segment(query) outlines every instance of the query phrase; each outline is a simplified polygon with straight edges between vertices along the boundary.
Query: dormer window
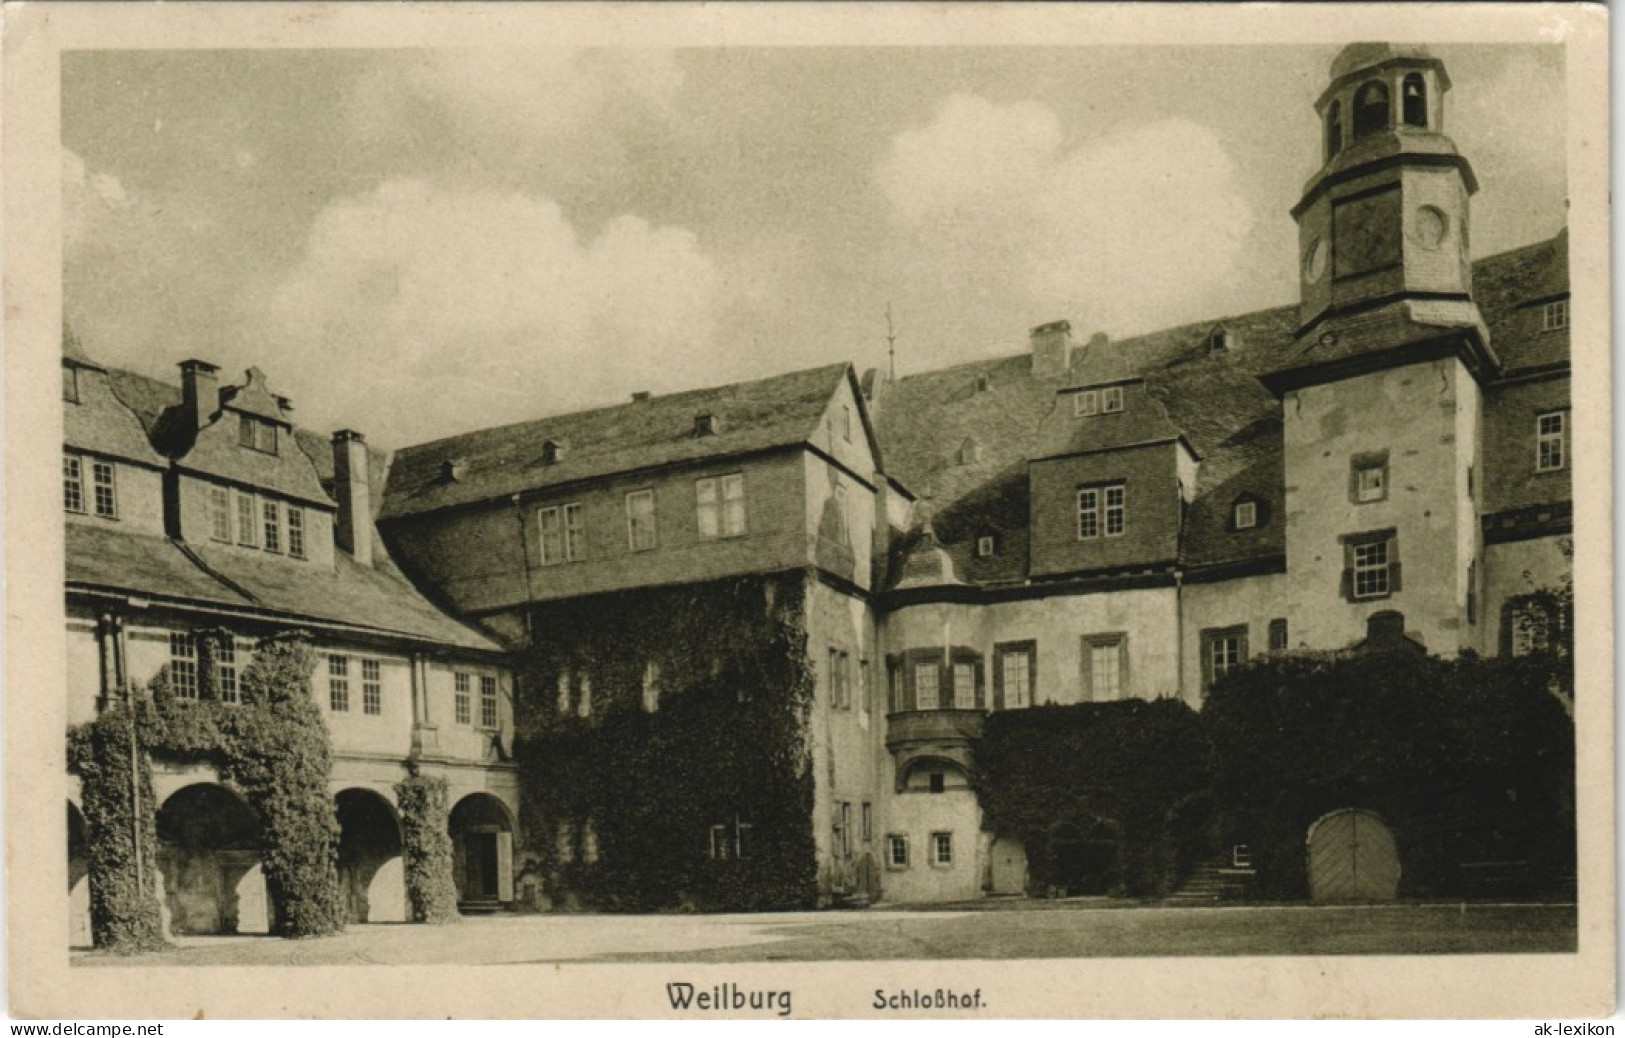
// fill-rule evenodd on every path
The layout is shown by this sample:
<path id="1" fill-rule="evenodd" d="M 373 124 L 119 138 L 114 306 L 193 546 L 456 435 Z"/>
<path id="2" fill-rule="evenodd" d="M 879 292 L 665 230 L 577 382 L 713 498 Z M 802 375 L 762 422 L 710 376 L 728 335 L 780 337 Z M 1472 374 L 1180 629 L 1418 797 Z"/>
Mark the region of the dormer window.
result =
<path id="1" fill-rule="evenodd" d="M 1254 529 L 1258 524 L 1258 510 L 1256 501 L 1249 500 L 1237 502 L 1234 507 L 1234 524 L 1237 530 Z"/>
<path id="2" fill-rule="evenodd" d="M 1542 331 L 1553 331 L 1567 328 L 1569 323 L 1569 304 L 1567 299 L 1546 303 L 1542 308 Z"/>
<path id="3" fill-rule="evenodd" d="M 1380 81 L 1371 81 L 1361 86 L 1356 95 L 1354 109 L 1354 138 L 1359 139 L 1387 129 L 1390 121 L 1390 100 L 1388 87 Z"/>
<path id="4" fill-rule="evenodd" d="M 466 461 L 461 458 L 451 458 L 442 462 L 441 469 L 441 479 L 445 482 L 456 482 L 462 480 L 466 474 Z"/>
<path id="5" fill-rule="evenodd" d="M 997 554 L 997 536 L 989 532 L 976 536 L 976 554 L 978 558 L 988 558 Z"/>
<path id="6" fill-rule="evenodd" d="M 1219 354 L 1229 352 L 1232 342 L 1229 332 L 1222 326 L 1216 326 L 1209 333 L 1206 343 L 1206 351 L 1210 354 Z"/>
<path id="7" fill-rule="evenodd" d="M 717 434 L 720 430 L 720 422 L 717 416 L 711 413 L 696 414 L 694 421 L 694 437 L 703 437 Z"/>
<path id="8" fill-rule="evenodd" d="M 1098 414 L 1100 409 L 1100 394 L 1095 390 L 1087 390 L 1073 395 L 1074 416 L 1079 417 L 1089 417 Z"/>
<path id="9" fill-rule="evenodd" d="M 1108 388 L 1101 390 L 1101 402 L 1100 409 L 1102 414 L 1118 413 L 1123 411 L 1123 390 L 1121 386 Z"/>
<path id="10" fill-rule="evenodd" d="M 1427 124 L 1427 105 L 1425 81 L 1421 73 L 1411 73 L 1405 76 L 1402 86 L 1402 113 L 1404 124 L 1425 128 Z"/>
<path id="11" fill-rule="evenodd" d="M 563 445 L 553 440 L 547 440 L 542 444 L 541 462 L 545 465 L 555 464 L 562 459 L 564 452 Z"/>
<path id="12" fill-rule="evenodd" d="M 975 438 L 967 438 L 961 445 L 957 454 L 959 465 L 970 465 L 978 463 L 983 460 L 983 447 Z"/>
<path id="13" fill-rule="evenodd" d="M 240 446 L 273 455 L 277 453 L 277 429 L 275 423 L 242 413 L 239 417 L 239 442 Z"/>

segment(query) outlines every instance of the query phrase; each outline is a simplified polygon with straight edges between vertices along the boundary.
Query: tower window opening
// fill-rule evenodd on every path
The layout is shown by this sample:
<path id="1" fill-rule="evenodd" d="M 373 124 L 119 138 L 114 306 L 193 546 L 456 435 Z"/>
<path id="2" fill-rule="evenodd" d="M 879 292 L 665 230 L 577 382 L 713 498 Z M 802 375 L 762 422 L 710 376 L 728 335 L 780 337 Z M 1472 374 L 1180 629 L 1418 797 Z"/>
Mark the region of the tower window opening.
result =
<path id="1" fill-rule="evenodd" d="M 1426 127 L 1428 123 L 1425 79 L 1419 72 L 1406 75 L 1402 83 L 1402 114 L 1404 123 L 1411 126 Z"/>
<path id="2" fill-rule="evenodd" d="M 1328 160 L 1334 157 L 1341 151 L 1343 143 L 1343 135 L 1341 102 L 1333 101 L 1328 110 L 1326 126 L 1326 156 Z"/>
<path id="3" fill-rule="evenodd" d="M 1358 139 L 1388 129 L 1390 120 L 1390 101 L 1388 87 L 1377 80 L 1362 85 L 1356 93 L 1354 108 L 1354 137 Z"/>

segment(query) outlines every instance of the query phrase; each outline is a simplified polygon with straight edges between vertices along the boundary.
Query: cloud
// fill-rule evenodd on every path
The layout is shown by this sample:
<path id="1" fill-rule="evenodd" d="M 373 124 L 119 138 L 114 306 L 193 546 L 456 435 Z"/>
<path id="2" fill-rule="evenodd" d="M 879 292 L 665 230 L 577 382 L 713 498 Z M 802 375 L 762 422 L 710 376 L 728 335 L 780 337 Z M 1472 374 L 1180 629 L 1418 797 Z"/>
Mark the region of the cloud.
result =
<path id="1" fill-rule="evenodd" d="M 1049 108 L 1031 100 L 1002 105 L 971 94 L 948 97 L 929 124 L 897 134 L 875 174 L 890 211 L 895 268 L 909 271 L 917 294 L 968 305 L 1002 299 L 1034 320 L 1068 316 L 1085 328 L 1130 334 L 1223 309 L 1226 294 L 1234 294 L 1253 217 L 1234 164 L 1216 132 L 1188 121 L 1171 119 L 1123 127 L 1068 147 L 1061 122 Z"/>
<path id="2" fill-rule="evenodd" d="M 718 268 L 691 232 L 623 214 L 583 237 L 554 200 L 522 192 L 439 187 L 422 180 L 397 179 L 330 204 L 314 222 L 303 257 L 269 294 L 266 339 L 275 345 L 278 370 L 314 375 L 343 357 L 341 377 L 309 377 L 296 398 L 302 413 L 336 417 L 393 445 L 620 400 L 630 387 L 661 391 L 703 382 L 706 376 L 671 363 L 674 356 L 710 375 L 721 294 Z"/>
<path id="3" fill-rule="evenodd" d="M 539 50 L 455 50 L 412 52 L 383 59 L 353 84 L 345 101 L 352 125 L 360 140 L 392 142 L 422 150 L 453 140 L 464 157 L 491 169 L 529 169 L 561 163 L 600 168 L 619 157 L 627 131 L 672 118 L 685 77 L 672 51 L 656 49 L 587 50 L 558 48 Z"/>

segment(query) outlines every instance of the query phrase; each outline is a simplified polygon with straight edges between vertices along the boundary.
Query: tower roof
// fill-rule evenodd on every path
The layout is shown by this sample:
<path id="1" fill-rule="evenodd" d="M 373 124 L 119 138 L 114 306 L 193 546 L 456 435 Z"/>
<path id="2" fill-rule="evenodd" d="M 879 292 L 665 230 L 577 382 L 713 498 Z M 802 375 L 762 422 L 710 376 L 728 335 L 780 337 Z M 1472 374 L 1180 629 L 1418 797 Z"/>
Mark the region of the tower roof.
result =
<path id="1" fill-rule="evenodd" d="M 1423 45 L 1380 42 L 1357 42 L 1345 46 L 1337 55 L 1331 64 L 1327 87 L 1317 102 L 1317 108 L 1323 108 L 1342 81 L 1373 69 L 1395 62 L 1432 66 L 1436 71 L 1440 92 L 1447 91 L 1451 88 L 1450 78 L 1442 61 L 1435 56 Z"/>

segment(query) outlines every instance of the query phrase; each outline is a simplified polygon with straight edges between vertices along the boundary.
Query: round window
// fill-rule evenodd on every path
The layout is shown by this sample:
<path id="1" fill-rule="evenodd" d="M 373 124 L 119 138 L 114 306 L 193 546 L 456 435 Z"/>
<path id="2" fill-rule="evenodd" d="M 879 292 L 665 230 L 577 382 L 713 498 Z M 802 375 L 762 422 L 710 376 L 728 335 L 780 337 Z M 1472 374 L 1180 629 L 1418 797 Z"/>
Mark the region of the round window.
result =
<path id="1" fill-rule="evenodd" d="M 1326 263 L 1326 250 L 1323 240 L 1316 238 L 1309 246 L 1304 258 L 1304 270 L 1305 278 L 1311 282 L 1318 281 L 1325 271 Z"/>
<path id="2" fill-rule="evenodd" d="M 1448 234 L 1449 224 L 1448 216 L 1441 210 L 1433 206 L 1422 206 L 1416 211 L 1414 235 L 1416 242 L 1424 248 L 1438 248 Z"/>

